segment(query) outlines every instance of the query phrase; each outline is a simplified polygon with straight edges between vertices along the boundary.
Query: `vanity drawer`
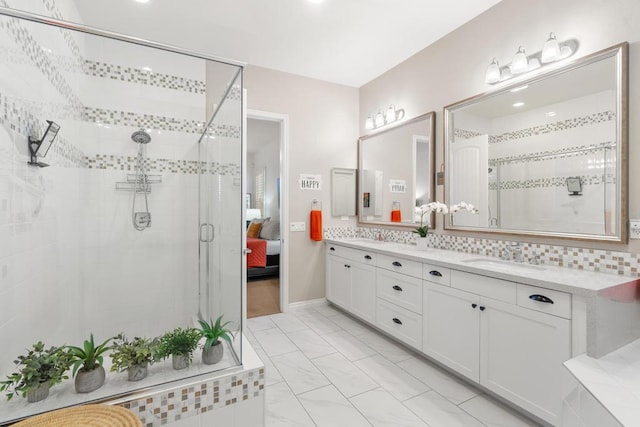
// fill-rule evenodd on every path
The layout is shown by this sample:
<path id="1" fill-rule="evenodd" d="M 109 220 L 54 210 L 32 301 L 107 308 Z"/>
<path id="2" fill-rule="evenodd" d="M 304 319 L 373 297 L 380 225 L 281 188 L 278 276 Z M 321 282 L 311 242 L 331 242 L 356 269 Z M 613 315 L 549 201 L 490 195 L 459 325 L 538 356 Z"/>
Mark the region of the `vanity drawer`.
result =
<path id="1" fill-rule="evenodd" d="M 377 266 L 388 270 L 407 275 L 422 279 L 422 262 L 407 260 L 400 257 L 396 257 L 387 255 L 379 254 L 378 257 Z"/>
<path id="2" fill-rule="evenodd" d="M 422 316 L 416 314 L 410 311 L 379 298 L 377 299 L 376 322 L 376 326 L 403 342 L 421 351 L 422 343 Z"/>
<path id="3" fill-rule="evenodd" d="M 377 269 L 377 275 L 376 279 L 377 287 L 377 295 L 378 297 L 419 314 L 422 314 L 422 280 L 417 278 L 404 275 L 381 269 Z"/>
<path id="4" fill-rule="evenodd" d="M 571 318 L 571 295 L 567 293 L 523 284 L 517 284 L 517 304 L 523 307 L 542 312 L 569 319 Z"/>
<path id="5" fill-rule="evenodd" d="M 468 273 L 456 270 L 451 270 L 451 287 L 504 302 L 514 304 L 516 304 L 517 298 L 517 283 L 475 274 Z"/>
<path id="6" fill-rule="evenodd" d="M 347 247 L 333 244 L 326 244 L 326 253 L 329 255 L 337 256 L 354 261 L 359 262 L 370 265 L 375 265 L 376 263 L 377 254 L 372 252 Z"/>
<path id="7" fill-rule="evenodd" d="M 439 284 L 447 286 L 450 286 L 451 276 L 451 270 L 448 268 L 427 264 L 423 264 L 423 279 L 430 282 Z"/>

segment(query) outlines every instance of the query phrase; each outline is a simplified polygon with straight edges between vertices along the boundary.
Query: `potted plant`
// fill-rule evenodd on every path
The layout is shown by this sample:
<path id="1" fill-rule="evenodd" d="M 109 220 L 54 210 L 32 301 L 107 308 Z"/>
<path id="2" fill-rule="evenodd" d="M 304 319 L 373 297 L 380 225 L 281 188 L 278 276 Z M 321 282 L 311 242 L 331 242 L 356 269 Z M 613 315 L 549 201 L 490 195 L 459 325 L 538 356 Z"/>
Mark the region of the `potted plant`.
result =
<path id="1" fill-rule="evenodd" d="M 16 394 L 20 394 L 31 403 L 45 399 L 48 395 L 51 387 L 68 378 L 65 373 L 71 365 L 72 359 L 70 352 L 63 347 L 52 346 L 47 350 L 42 342 L 38 341 L 26 355 L 19 355 L 14 363 L 19 366 L 18 371 L 9 375 L 5 381 L 0 381 L 0 391 L 6 392 L 8 401 Z"/>
<path id="2" fill-rule="evenodd" d="M 466 210 L 477 215 L 478 211 L 473 205 L 463 202 L 453 205 L 449 207 L 445 204 L 435 201 L 415 208 L 416 215 L 420 215 L 420 227 L 414 228 L 413 233 L 419 234 L 420 238 L 416 242 L 417 247 L 424 248 L 428 246 L 427 238 L 429 230 L 428 225 L 423 223 L 424 216 L 433 212 L 445 215 L 449 213 L 453 215 L 455 213 L 461 210 Z"/>
<path id="3" fill-rule="evenodd" d="M 108 344 L 112 339 L 112 337 L 107 339 L 101 344 L 97 346 L 95 344 L 93 334 L 90 334 L 90 339 L 84 341 L 83 347 L 68 346 L 74 359 L 72 372 L 75 377 L 75 388 L 77 393 L 87 393 L 95 390 L 99 388 L 104 384 L 105 378 L 105 371 L 103 366 L 103 354 L 110 349 Z"/>
<path id="4" fill-rule="evenodd" d="M 200 328 L 200 334 L 205 338 L 205 342 L 203 346 L 202 357 L 203 363 L 208 365 L 217 363 L 222 359 L 224 347 L 221 344 L 220 338 L 224 339 L 231 346 L 231 339 L 233 335 L 229 330 L 225 328 L 231 322 L 229 321 L 222 323 L 222 315 L 216 319 L 215 324 L 211 319 L 208 323 L 204 320 L 199 320 Z"/>
<path id="5" fill-rule="evenodd" d="M 182 328 L 178 327 L 172 331 L 166 332 L 160 339 L 160 354 L 162 358 L 172 355 L 172 363 L 174 370 L 183 369 L 190 365 L 192 360 L 193 352 L 197 346 L 201 336 L 199 331 L 194 328 Z"/>
<path id="6" fill-rule="evenodd" d="M 159 346 L 160 342 L 158 338 L 148 339 L 150 338 L 136 337 L 132 340 L 128 340 L 122 332 L 114 338 L 114 342 L 111 348 L 112 351 L 110 355 L 112 362 L 111 371 L 118 372 L 122 372 L 127 371 L 129 381 L 138 381 L 144 379 L 148 373 L 148 365 L 153 363 L 159 360 Z"/>

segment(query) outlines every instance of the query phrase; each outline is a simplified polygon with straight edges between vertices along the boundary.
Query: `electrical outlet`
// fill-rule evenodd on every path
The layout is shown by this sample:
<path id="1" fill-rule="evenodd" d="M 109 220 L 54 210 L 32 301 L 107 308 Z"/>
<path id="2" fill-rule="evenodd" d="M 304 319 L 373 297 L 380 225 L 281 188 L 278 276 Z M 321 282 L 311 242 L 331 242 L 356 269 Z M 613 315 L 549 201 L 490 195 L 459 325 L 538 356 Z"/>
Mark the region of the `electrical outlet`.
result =
<path id="1" fill-rule="evenodd" d="M 306 230 L 306 223 L 304 222 L 291 222 L 290 225 L 290 231 L 293 232 L 301 232 Z"/>
<path id="2" fill-rule="evenodd" d="M 640 220 L 638 219 L 631 219 L 630 222 L 630 226 L 629 231 L 630 229 L 629 235 L 630 233 L 630 239 L 640 239 Z"/>

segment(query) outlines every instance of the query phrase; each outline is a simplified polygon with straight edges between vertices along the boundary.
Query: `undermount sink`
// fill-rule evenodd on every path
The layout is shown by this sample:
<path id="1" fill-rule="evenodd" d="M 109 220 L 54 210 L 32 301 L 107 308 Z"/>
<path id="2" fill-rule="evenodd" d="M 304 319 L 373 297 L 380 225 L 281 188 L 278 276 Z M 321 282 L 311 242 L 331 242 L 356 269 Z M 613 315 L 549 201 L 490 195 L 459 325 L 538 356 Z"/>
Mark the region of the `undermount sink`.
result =
<path id="1" fill-rule="evenodd" d="M 542 266 L 523 263 L 519 263 L 510 261 L 496 260 L 490 260 L 482 258 L 474 258 L 472 259 L 461 260 L 463 261 L 461 262 L 476 266 L 487 268 L 505 270 L 503 271 L 513 270 L 543 271 L 547 269 Z"/>
<path id="2" fill-rule="evenodd" d="M 388 243 L 382 240 L 378 240 L 363 238 L 350 238 L 346 240 L 350 242 L 357 242 L 368 243 L 379 244 Z"/>

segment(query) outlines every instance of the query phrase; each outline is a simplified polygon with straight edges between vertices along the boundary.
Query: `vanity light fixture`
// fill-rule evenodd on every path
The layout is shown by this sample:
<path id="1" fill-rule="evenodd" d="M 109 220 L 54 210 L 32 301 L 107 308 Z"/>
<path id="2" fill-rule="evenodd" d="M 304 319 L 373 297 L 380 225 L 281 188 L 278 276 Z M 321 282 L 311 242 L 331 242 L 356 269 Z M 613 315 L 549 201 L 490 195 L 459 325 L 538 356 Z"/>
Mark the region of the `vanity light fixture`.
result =
<path id="1" fill-rule="evenodd" d="M 374 124 L 375 122 L 375 127 L 380 127 L 384 125 L 385 124 L 385 120 L 383 115 L 381 111 L 378 111 L 377 115 L 376 113 Z"/>
<path id="2" fill-rule="evenodd" d="M 391 123 L 395 121 L 396 119 L 396 112 L 395 107 L 394 105 L 390 105 L 385 115 L 385 122 L 387 123 Z"/>
<path id="3" fill-rule="evenodd" d="M 396 109 L 392 103 L 383 113 L 381 108 L 375 115 L 369 115 L 365 122 L 365 130 L 371 130 L 390 124 L 399 120 L 404 117 L 404 109 Z"/>
<path id="4" fill-rule="evenodd" d="M 574 39 L 570 39 L 559 43 L 554 33 L 550 33 L 549 37 L 543 46 L 542 50 L 528 56 L 523 46 L 520 46 L 509 64 L 500 67 L 498 60 L 494 57 L 492 61 L 487 68 L 485 76 L 485 82 L 491 84 L 495 84 L 506 80 L 513 77 L 530 71 L 538 68 L 546 64 L 564 59 L 572 55 L 576 52 L 578 45 L 578 41 Z"/>
<path id="5" fill-rule="evenodd" d="M 374 129 L 374 121 L 372 117 L 373 116 L 368 116 L 365 122 L 365 129 L 369 130 Z"/>

